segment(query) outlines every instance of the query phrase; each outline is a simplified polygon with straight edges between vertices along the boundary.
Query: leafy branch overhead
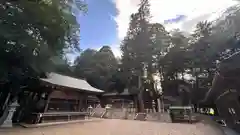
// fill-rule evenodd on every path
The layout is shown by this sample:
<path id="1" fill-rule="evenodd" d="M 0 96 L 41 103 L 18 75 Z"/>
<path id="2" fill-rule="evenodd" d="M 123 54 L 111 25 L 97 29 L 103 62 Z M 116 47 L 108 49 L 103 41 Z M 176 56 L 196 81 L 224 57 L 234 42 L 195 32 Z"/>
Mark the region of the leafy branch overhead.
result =
<path id="1" fill-rule="evenodd" d="M 55 57 L 63 58 L 67 50 L 79 50 L 80 27 L 76 20 L 76 17 L 72 14 L 73 4 L 68 4 L 70 3 L 63 0 L 43 0 L 39 1 L 21 0 L 16 1 L 8 0 L 0 1 L 0 45 L 0 79 L 2 83 L 11 83 L 15 87 L 14 85 L 23 85 L 22 83 L 28 78 L 38 78 L 43 73 L 56 70 Z M 79 13 L 84 9 L 85 5 L 81 5 L 81 1 L 78 1 L 77 4 Z"/>

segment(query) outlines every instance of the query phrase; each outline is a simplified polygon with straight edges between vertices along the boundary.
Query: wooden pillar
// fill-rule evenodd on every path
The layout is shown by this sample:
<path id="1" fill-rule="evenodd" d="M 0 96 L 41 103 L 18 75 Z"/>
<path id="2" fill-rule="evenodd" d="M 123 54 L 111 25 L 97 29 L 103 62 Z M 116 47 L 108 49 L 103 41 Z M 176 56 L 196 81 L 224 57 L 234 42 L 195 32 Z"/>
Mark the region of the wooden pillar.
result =
<path id="1" fill-rule="evenodd" d="M 86 96 L 88 96 L 84 93 L 81 93 L 81 108 L 87 109 L 88 105 L 87 107 L 87 100 Z"/>
<path id="2" fill-rule="evenodd" d="M 47 97 L 47 101 L 45 105 L 44 112 L 47 112 L 49 103 L 51 99 L 52 92 L 49 92 Z"/>
<path id="3" fill-rule="evenodd" d="M 138 112 L 139 108 L 138 107 L 138 100 L 137 96 L 132 97 L 134 98 L 134 107 L 136 112 Z"/>
<path id="4" fill-rule="evenodd" d="M 82 97 L 83 99 L 82 94 L 83 93 L 79 93 L 78 107 L 78 111 L 80 112 L 83 106 L 82 107 L 83 102 L 82 104 L 83 100 Z"/>
<path id="5" fill-rule="evenodd" d="M 121 108 L 124 108 L 124 99 L 122 99 Z"/>

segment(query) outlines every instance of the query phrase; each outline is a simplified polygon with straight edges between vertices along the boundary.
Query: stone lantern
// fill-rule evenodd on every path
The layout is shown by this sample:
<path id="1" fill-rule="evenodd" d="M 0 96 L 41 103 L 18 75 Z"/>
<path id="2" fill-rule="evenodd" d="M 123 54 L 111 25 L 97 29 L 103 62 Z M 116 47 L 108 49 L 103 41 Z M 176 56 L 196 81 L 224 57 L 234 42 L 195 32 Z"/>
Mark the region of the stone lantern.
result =
<path id="1" fill-rule="evenodd" d="M 160 112 L 164 112 L 164 108 L 163 93 L 161 84 L 161 80 L 159 72 L 156 73 L 152 75 L 154 82 L 154 88 L 155 90 L 159 95 L 160 96 L 157 100 L 158 104 L 158 111 Z"/>
<path id="2" fill-rule="evenodd" d="M 7 117 L 1 126 L 2 127 L 13 127 L 12 123 L 12 119 L 13 115 L 16 110 L 16 109 L 19 105 L 16 99 L 10 106 L 9 104 L 9 108 Z"/>

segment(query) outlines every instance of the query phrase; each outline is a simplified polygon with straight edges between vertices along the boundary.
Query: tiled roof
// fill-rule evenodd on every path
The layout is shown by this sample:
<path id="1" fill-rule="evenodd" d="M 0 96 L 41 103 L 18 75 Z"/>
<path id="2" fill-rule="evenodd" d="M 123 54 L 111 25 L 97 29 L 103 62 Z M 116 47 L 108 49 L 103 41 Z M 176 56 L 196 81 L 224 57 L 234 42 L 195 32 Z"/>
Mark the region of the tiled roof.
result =
<path id="1" fill-rule="evenodd" d="M 72 88 L 80 90 L 93 92 L 100 93 L 104 92 L 104 91 L 93 87 L 84 80 L 71 77 L 55 73 L 49 73 L 48 76 L 48 78 L 41 78 L 42 81 L 47 82 L 52 84 L 61 86 L 66 87 Z"/>

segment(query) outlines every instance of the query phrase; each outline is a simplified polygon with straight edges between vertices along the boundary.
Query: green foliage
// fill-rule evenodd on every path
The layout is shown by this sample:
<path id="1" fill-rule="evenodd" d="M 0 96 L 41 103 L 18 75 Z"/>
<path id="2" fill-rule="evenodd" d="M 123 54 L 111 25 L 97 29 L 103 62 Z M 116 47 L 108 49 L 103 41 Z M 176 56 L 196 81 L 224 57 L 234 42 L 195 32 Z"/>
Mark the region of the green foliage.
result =
<path id="1" fill-rule="evenodd" d="M 189 68 L 188 65 L 189 58 L 188 60 L 188 55 L 186 52 L 188 45 L 189 39 L 182 34 L 179 30 L 174 30 L 171 34 L 170 43 L 166 51 L 165 50 L 166 55 L 165 55 L 158 61 L 159 63 L 159 68 L 163 67 L 164 72 L 161 73 L 165 76 L 163 77 L 168 80 L 168 79 L 173 80 L 171 79 L 176 79 L 176 74 L 183 72 L 188 68 Z"/>
<path id="2" fill-rule="evenodd" d="M 66 50 L 79 50 L 79 26 L 76 21 L 76 19 L 71 12 L 73 6 L 61 0 L 47 0 L 37 1 L 21 0 L 17 1 L 5 0 L 0 2 L 0 65 L 0 81 L 4 84 L 11 84 L 9 89 L 5 89 L 8 93 L 10 89 L 13 95 L 21 91 L 21 85 L 30 85 L 24 81 L 31 79 L 38 79 L 41 74 L 44 73 L 55 70 L 54 57 L 62 58 L 64 55 Z"/>
<path id="3" fill-rule="evenodd" d="M 88 82 L 93 86 L 100 89 L 107 91 L 111 90 L 113 84 L 112 79 L 113 73 L 114 75 L 117 70 L 117 61 L 110 47 L 108 46 L 103 46 L 99 51 L 88 49 L 82 52 L 80 56 L 76 58 L 75 63 L 74 61 L 75 67 L 75 73 L 78 77 L 87 79 Z"/>
<path id="4" fill-rule="evenodd" d="M 204 21 L 197 24 L 194 32 L 188 39 L 183 36 L 179 36 L 176 40 L 175 34 L 171 34 L 173 47 L 172 45 L 169 50 L 160 62 L 164 68 L 164 77 L 165 81 L 170 80 L 175 80 L 179 79 L 177 75 L 185 73 L 191 73 L 194 77 L 198 77 L 198 80 L 195 81 L 194 88 L 192 92 L 192 98 L 199 100 L 203 98 L 205 93 L 209 89 L 212 82 L 212 79 L 216 70 L 216 61 L 221 60 L 225 58 L 234 53 L 239 51 L 239 38 L 238 33 L 240 32 L 237 24 L 239 21 L 238 17 L 239 13 L 239 6 L 235 6 L 228 9 L 224 15 L 218 20 L 216 20 L 215 25 L 211 24 L 210 22 Z M 201 69 L 197 73 L 193 70 L 197 68 Z M 203 75 L 208 77 L 202 77 Z"/>

